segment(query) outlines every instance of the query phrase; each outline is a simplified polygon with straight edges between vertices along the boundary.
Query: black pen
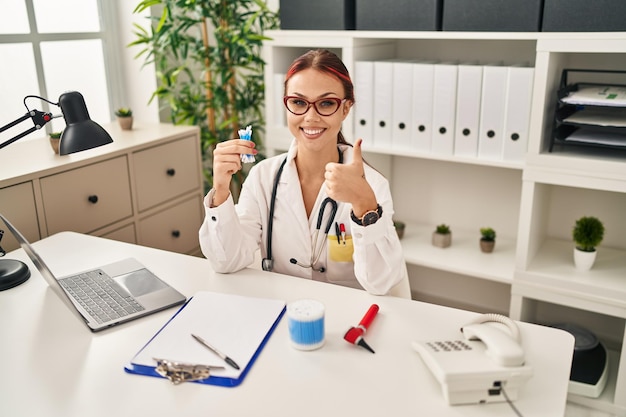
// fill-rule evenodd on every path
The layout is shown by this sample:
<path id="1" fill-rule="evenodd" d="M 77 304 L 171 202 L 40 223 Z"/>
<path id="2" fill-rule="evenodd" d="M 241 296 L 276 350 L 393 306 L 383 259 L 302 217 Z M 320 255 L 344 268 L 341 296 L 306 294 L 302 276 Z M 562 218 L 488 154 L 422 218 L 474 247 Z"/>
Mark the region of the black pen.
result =
<path id="1" fill-rule="evenodd" d="M 216 349 L 200 337 L 194 334 L 191 334 L 194 339 L 207 348 L 217 355 L 228 364 L 239 371 L 240 368 L 235 361 L 226 355 Z"/>
<path id="2" fill-rule="evenodd" d="M 339 225 L 336 221 L 335 223 L 335 228 L 338 244 L 342 243 L 341 242 L 341 234 Z"/>

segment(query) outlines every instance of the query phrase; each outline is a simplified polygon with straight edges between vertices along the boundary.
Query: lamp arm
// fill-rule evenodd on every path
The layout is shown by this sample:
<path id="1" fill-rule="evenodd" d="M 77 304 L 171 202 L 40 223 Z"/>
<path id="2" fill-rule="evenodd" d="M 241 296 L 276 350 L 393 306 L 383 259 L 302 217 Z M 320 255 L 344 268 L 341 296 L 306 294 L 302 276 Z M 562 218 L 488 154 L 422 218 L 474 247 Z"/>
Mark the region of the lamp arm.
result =
<path id="1" fill-rule="evenodd" d="M 27 135 L 35 131 L 36 130 L 40 129 L 54 117 L 51 113 L 39 111 L 40 110 L 32 110 L 27 113 L 21 117 L 0 128 L 0 133 L 30 118 L 33 122 L 34 126 L 29 129 L 6 141 L 0 144 L 0 149 L 5 147 Z"/>

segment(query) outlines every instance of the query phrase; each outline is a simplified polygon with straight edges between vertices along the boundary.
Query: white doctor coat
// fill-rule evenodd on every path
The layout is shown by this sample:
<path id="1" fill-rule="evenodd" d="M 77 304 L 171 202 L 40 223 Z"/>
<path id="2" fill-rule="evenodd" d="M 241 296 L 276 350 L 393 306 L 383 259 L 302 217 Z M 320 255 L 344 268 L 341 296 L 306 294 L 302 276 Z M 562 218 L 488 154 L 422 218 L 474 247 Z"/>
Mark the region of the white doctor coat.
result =
<path id="1" fill-rule="evenodd" d="M 328 235 L 323 235 L 331 214 L 330 204 L 326 206 L 316 248 L 313 247 L 320 208 L 323 201 L 328 196 L 324 185 L 322 185 L 310 217 L 307 218 L 295 161 L 297 147 L 294 140 L 287 154 L 278 155 L 262 161 L 252 167 L 242 188 L 238 205 L 234 204 L 232 197 L 218 207 L 210 207 L 214 190 L 209 191 L 204 202 L 206 215 L 198 235 L 202 251 L 217 272 L 224 273 L 234 272 L 251 265 L 260 246 L 263 259 L 267 256 L 267 230 L 272 190 L 279 167 L 286 157 L 286 163 L 280 179 L 275 204 L 272 240 L 273 271 L 294 276 L 364 289 L 373 294 L 387 294 L 392 287 L 404 280 L 408 281 L 402 248 L 393 225 L 392 217 L 394 212 L 389 185 L 385 177 L 368 165 L 364 164 L 365 176 L 383 210 L 383 216 L 374 224 L 366 227 L 355 224 L 351 219 L 350 213 L 352 208 L 349 203 L 338 202 L 338 209 Z M 341 239 L 338 243 L 334 222 L 344 225 L 347 237 L 345 246 Z M 352 146 L 339 145 L 346 164 L 352 161 Z M 310 268 L 311 262 L 316 269 L 325 268 L 323 273 Z M 292 258 L 305 267 L 292 263 Z"/>

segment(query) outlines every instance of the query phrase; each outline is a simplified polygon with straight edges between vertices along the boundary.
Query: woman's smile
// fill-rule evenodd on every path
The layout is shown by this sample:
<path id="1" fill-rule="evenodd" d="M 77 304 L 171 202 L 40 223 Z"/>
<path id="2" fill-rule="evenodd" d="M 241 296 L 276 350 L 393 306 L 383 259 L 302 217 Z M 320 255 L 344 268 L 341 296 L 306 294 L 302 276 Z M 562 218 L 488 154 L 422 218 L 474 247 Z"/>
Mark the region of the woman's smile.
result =
<path id="1" fill-rule="evenodd" d="M 324 133 L 326 129 L 322 128 L 301 128 L 301 130 L 307 138 L 312 139 L 318 138 L 319 137 Z"/>

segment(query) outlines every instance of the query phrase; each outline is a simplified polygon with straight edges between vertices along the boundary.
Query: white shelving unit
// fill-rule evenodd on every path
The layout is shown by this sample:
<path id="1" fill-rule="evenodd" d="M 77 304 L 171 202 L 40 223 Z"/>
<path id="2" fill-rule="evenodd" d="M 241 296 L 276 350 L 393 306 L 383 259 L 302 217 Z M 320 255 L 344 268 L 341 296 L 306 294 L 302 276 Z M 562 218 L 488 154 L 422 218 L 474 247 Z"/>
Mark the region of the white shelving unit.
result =
<path id="1" fill-rule="evenodd" d="M 470 62 L 485 64 L 496 62 L 506 65 L 526 64 L 535 67 L 535 74 L 528 151 L 524 162 L 490 161 L 418 152 L 401 152 L 369 146 L 366 137 L 363 144 L 367 159 L 390 179 L 396 212 L 394 217 L 407 223 L 403 246 L 409 270 L 414 298 L 443 300 L 453 305 L 470 306 L 483 311 L 505 310 L 514 318 L 539 323 L 574 322 L 595 332 L 609 349 L 611 368 L 609 383 L 599 399 L 571 395 L 569 400 L 626 417 L 626 359 L 626 294 L 626 152 L 610 152 L 588 148 L 548 150 L 557 90 L 562 70 L 568 68 L 601 69 L 626 69 L 626 33 L 538 33 L 307 31 L 271 31 L 263 53 L 266 61 L 266 131 L 268 154 L 286 151 L 292 139 L 284 123 L 281 76 L 295 57 L 312 48 L 327 48 L 340 55 L 352 74 L 357 60 L 393 59 Z M 603 221 L 606 231 L 594 269 L 587 272 L 575 271 L 572 257 L 571 230 L 576 219 L 584 215 L 595 215 Z M 453 245 L 445 250 L 430 245 L 432 230 L 440 222 L 452 225 Z M 496 248 L 493 254 L 482 254 L 478 247 L 479 227 L 492 226 L 498 233 Z M 354 120 L 352 114 L 342 126 L 345 136 L 352 141 Z M 481 287 L 482 297 L 477 294 L 467 290 L 468 286 Z"/>

